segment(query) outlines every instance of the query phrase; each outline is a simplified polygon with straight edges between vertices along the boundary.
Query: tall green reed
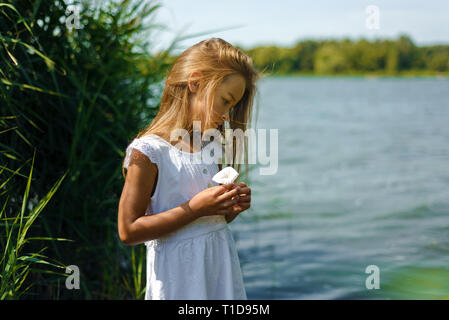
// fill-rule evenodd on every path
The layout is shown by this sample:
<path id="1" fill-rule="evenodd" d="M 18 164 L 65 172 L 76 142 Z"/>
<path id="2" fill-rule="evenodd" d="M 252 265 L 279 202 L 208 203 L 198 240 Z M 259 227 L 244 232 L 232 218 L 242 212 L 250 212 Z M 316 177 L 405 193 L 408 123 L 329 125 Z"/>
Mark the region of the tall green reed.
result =
<path id="1" fill-rule="evenodd" d="M 38 252 L 22 254 L 28 242 L 37 240 L 52 241 L 69 241 L 69 239 L 42 237 L 26 237 L 30 228 L 39 216 L 45 206 L 55 193 L 66 175 L 62 176 L 47 194 L 46 196 L 33 206 L 28 215 L 25 215 L 28 206 L 32 175 L 35 157 L 33 155 L 33 159 L 25 190 L 21 209 L 15 217 L 8 218 L 6 213 L 7 211 L 8 197 L 5 201 L 0 212 L 0 224 L 5 233 L 0 237 L 1 241 L 2 255 L 0 261 L 0 300 L 9 299 L 15 299 L 19 298 L 29 290 L 32 284 L 26 288 L 21 288 L 25 280 L 30 272 L 44 272 L 56 274 L 60 276 L 65 276 L 65 274 L 52 271 L 47 269 L 43 270 L 32 268 L 36 264 L 42 264 L 65 270 L 66 266 L 58 261 L 54 262 L 41 253 L 47 249 L 42 247 Z M 19 168 L 14 174 L 0 185 L 0 189 L 4 188 L 11 179 L 11 177 L 17 174 Z M 6 168 L 2 167 L 0 174 L 2 174 Z"/>
<path id="2" fill-rule="evenodd" d="M 129 247 L 120 242 L 117 231 L 117 209 L 123 182 L 121 166 L 125 148 L 135 134 L 152 120 L 158 109 L 164 78 L 174 59 L 171 54 L 178 42 L 189 37 L 176 37 L 167 49 L 152 54 L 149 49 L 154 46 L 153 33 L 164 26 L 156 24 L 153 18 L 161 5 L 155 1 L 102 1 L 101 6 L 93 7 L 91 1 L 75 1 L 81 8 L 79 18 L 80 28 L 67 28 L 67 22 L 71 14 L 65 1 L 16 0 L 0 3 L 0 113 L 1 121 L 0 160 L 5 172 L 17 172 L 0 192 L 0 203 L 8 203 L 8 216 L 21 210 L 22 195 L 27 185 L 17 169 L 30 166 L 28 160 L 36 149 L 36 160 L 34 164 L 33 188 L 29 190 L 31 199 L 44 199 L 50 188 L 64 175 L 66 179 L 58 184 L 58 191 L 41 211 L 40 217 L 28 231 L 28 237 L 54 239 L 62 238 L 74 240 L 65 242 L 50 241 L 45 255 L 68 265 L 78 265 L 80 272 L 80 290 L 67 290 L 61 283 L 61 276 L 50 272 L 30 272 L 16 292 L 26 287 L 32 288 L 19 296 L 23 299 L 43 298 L 52 299 L 139 299 L 143 296 L 145 284 L 143 263 L 145 259 L 144 246 Z M 41 254 L 42 239 L 26 243 L 29 251 Z"/>

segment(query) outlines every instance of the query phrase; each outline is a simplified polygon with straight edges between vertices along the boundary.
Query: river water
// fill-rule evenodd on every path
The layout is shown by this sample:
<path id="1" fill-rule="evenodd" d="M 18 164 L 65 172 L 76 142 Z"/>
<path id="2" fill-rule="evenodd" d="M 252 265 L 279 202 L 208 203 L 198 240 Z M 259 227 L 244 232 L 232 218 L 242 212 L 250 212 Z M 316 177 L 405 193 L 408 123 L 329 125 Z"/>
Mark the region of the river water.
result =
<path id="1" fill-rule="evenodd" d="M 242 213 L 229 225 L 236 241 L 243 273 L 248 299 L 449 299 L 449 79 L 420 78 L 304 77 L 269 77 L 259 83 L 259 105 L 257 128 L 278 129 L 278 169 L 275 175 L 260 175 L 260 164 L 252 165 L 248 182 L 252 190 L 252 204 L 250 209 Z M 379 288 L 368 289 L 367 280 L 377 275 Z M 368 266 L 373 266 L 379 271 L 366 273 Z"/>

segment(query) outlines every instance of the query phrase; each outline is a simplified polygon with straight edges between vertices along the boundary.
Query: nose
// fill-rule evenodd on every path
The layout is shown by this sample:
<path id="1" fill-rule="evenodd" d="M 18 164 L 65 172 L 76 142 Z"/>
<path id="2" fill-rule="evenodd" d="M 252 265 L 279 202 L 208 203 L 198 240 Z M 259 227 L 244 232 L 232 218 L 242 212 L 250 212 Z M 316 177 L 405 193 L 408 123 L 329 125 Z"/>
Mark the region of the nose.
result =
<path id="1" fill-rule="evenodd" d="M 227 114 L 222 115 L 221 119 L 224 121 L 228 121 L 229 123 L 229 113 L 225 113 Z"/>

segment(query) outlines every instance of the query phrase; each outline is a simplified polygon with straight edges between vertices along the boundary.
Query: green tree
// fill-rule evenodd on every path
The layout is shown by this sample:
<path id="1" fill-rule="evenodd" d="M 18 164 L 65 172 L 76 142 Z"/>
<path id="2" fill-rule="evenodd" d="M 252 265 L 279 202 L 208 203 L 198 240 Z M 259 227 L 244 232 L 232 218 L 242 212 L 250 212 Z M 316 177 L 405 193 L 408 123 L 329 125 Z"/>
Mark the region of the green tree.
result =
<path id="1" fill-rule="evenodd" d="M 267 70 L 269 73 L 278 71 L 281 53 L 279 48 L 275 46 L 260 46 L 246 51 L 252 57 L 255 67 L 261 70 Z"/>
<path id="2" fill-rule="evenodd" d="M 388 74 L 394 74 L 398 72 L 399 66 L 399 54 L 398 49 L 394 46 L 390 46 L 390 49 L 389 47 L 387 53 L 385 69 Z"/>
<path id="3" fill-rule="evenodd" d="M 348 69 L 348 64 L 344 55 L 338 47 L 333 44 L 325 44 L 317 50 L 314 63 L 315 72 L 319 74 L 329 74 L 342 73 Z"/>
<path id="4" fill-rule="evenodd" d="M 277 62 L 278 64 L 277 72 L 285 74 L 291 72 L 295 70 L 295 57 L 294 52 L 295 51 L 290 48 L 281 48 L 279 52 L 279 57 Z"/>
<path id="5" fill-rule="evenodd" d="M 424 53 L 425 57 L 425 65 L 427 69 L 432 70 L 439 72 L 443 72 L 448 70 L 447 66 L 449 58 L 449 46 L 445 46 L 437 45 L 438 46 L 427 47 Z"/>
<path id="6" fill-rule="evenodd" d="M 295 50 L 299 52 L 298 58 L 297 59 L 299 62 L 299 66 L 300 70 L 307 71 L 312 71 L 314 70 L 314 66 L 315 54 L 319 47 L 317 42 L 312 40 L 305 40 L 305 41 L 297 45 Z"/>
<path id="7" fill-rule="evenodd" d="M 409 69 L 412 67 L 414 59 L 415 59 L 416 51 L 416 47 L 410 37 L 406 35 L 401 35 L 397 41 L 396 42 L 396 46 L 399 54 L 398 59 L 398 66 L 399 70 L 402 70 Z"/>
<path id="8" fill-rule="evenodd" d="M 428 64 L 431 70 L 434 70 L 439 72 L 443 72 L 448 70 L 449 58 L 449 52 L 436 52 L 430 59 L 429 64 Z"/>

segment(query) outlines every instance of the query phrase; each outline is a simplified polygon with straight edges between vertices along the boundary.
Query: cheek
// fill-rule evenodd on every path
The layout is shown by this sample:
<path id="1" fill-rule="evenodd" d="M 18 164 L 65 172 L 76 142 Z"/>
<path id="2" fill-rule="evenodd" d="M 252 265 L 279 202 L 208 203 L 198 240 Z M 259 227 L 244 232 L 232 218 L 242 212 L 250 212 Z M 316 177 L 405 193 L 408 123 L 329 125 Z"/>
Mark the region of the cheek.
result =
<path id="1" fill-rule="evenodd" d="M 220 118 L 221 114 L 220 111 L 221 113 L 221 107 L 219 105 L 215 104 L 211 110 L 211 118 L 214 120 L 216 120 Z"/>
<path id="2" fill-rule="evenodd" d="M 201 100 L 197 102 L 196 107 L 196 113 L 198 118 L 204 120 L 202 121 L 207 121 L 207 114 L 206 107 L 207 109 L 206 101 L 202 100 Z M 213 115 L 210 116 L 213 117 Z"/>

